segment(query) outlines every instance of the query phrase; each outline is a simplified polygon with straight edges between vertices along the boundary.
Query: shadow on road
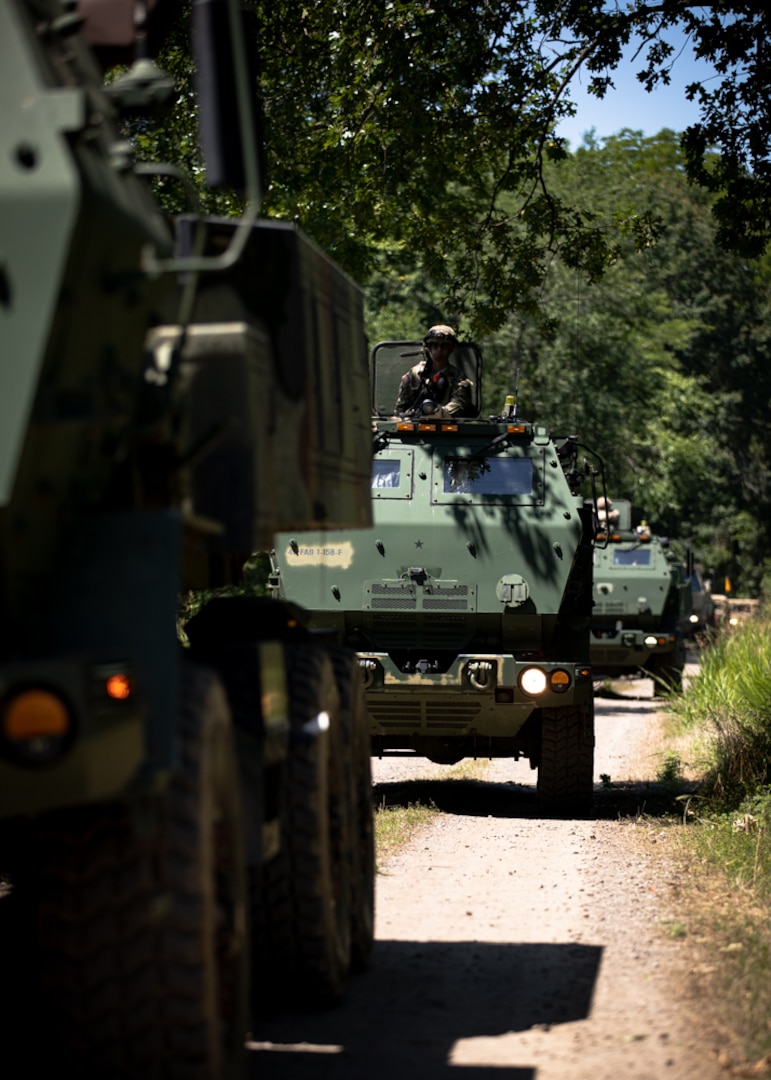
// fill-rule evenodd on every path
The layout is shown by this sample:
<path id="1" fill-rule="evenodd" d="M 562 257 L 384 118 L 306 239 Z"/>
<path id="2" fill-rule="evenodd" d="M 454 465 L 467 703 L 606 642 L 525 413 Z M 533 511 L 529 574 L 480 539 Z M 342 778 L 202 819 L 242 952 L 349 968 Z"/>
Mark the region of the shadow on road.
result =
<path id="1" fill-rule="evenodd" d="M 407 779 L 375 783 L 373 790 L 375 808 L 415 805 L 431 805 L 443 812 L 457 815 L 523 818 L 563 817 L 567 815 L 546 813 L 536 802 L 536 785 L 537 773 L 520 764 L 520 776 L 532 778 L 532 782 L 455 778 L 451 776 L 419 779 Z M 662 780 L 653 777 L 638 781 L 595 784 L 593 806 L 590 811 L 577 815 L 584 819 L 612 819 L 641 816 L 656 817 L 681 816 L 683 812 L 683 797 L 693 794 L 698 785 L 682 779 Z M 625 723 L 632 717 L 642 725 L 663 706 L 660 700 L 621 695 L 595 702 L 596 716 L 605 723 Z"/>
<path id="2" fill-rule="evenodd" d="M 416 805 L 433 806 L 445 813 L 457 815 L 508 818 L 565 818 L 565 814 L 549 814 L 537 805 L 535 781 L 530 785 L 449 778 L 400 781 L 374 785 L 374 803 L 377 808 Z M 682 797 L 692 793 L 697 785 L 687 782 L 646 782 L 614 783 L 607 787 L 596 785 L 592 810 L 570 817 L 603 820 L 644 815 L 650 817 L 667 817 L 673 814 L 682 815 Z"/>
<path id="3" fill-rule="evenodd" d="M 332 1077 L 341 1080 L 430 1080 L 459 1075 L 449 1058 L 457 1040 L 493 1036 L 584 1020 L 589 1014 L 603 948 L 582 944 L 507 944 L 468 942 L 377 941 L 369 970 L 350 984 L 345 1002 L 333 1011 L 308 1015 L 278 1015 L 264 1020 L 254 1031 L 250 1045 L 250 1076 L 264 1080 L 289 1077 L 298 1080 Z M 527 1064 L 513 1067 L 463 1067 L 462 1080 L 535 1080 L 535 1066 Z"/>

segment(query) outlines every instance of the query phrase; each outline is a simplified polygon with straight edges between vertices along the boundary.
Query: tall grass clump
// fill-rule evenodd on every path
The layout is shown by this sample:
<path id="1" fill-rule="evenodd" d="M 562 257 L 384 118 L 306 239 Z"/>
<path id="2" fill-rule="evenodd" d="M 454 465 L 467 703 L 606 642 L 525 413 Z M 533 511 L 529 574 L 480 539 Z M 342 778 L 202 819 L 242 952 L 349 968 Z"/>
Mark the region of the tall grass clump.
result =
<path id="1" fill-rule="evenodd" d="M 686 692 L 672 701 L 672 710 L 683 728 L 689 730 L 705 755 L 704 795 L 727 808 L 738 806 L 745 800 L 765 790 L 771 783 L 771 616 L 764 614 L 750 619 L 731 630 L 720 633 L 700 656 L 700 673 L 692 678 Z"/>

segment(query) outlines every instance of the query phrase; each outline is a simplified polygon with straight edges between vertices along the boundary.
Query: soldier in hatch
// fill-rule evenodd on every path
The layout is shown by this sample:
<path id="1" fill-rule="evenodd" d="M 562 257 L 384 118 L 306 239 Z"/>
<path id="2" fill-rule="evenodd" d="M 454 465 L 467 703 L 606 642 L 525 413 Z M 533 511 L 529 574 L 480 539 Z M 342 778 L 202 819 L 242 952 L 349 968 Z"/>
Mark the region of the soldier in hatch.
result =
<path id="1" fill-rule="evenodd" d="M 437 417 L 461 417 L 473 415 L 472 394 L 472 383 L 459 370 L 449 363 L 450 357 L 458 343 L 456 335 L 451 326 L 437 325 L 430 328 L 423 341 L 425 360 L 415 366 L 403 376 L 394 411 L 401 416 L 416 412 Z"/>

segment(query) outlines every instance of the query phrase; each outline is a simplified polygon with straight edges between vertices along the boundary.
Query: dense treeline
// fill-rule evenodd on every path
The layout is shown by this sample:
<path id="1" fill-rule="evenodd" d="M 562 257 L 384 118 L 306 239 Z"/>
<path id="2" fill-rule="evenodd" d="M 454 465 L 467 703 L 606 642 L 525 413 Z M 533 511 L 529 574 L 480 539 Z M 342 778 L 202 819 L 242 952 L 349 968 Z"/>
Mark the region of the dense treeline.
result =
<path id="1" fill-rule="evenodd" d="M 646 518 L 656 530 L 691 545 L 698 561 L 712 573 L 715 591 L 722 591 L 727 576 L 736 594 L 756 595 L 771 582 L 771 446 L 768 439 L 771 369 L 769 353 L 771 270 L 768 259 L 745 259 L 717 246 L 709 193 L 686 182 L 678 137 L 668 130 L 649 140 L 631 131 L 598 143 L 590 140 L 549 171 L 549 187 L 558 195 L 569 192 L 577 213 L 592 215 L 596 228 L 610 230 L 619 212 L 658 221 L 655 235 L 642 251 L 631 236 L 598 282 L 592 284 L 555 254 L 543 279 L 537 315 L 513 313 L 498 332 L 480 339 L 485 358 L 484 410 L 495 411 L 507 393 L 518 383 L 520 415 L 547 421 L 554 430 L 575 432 L 605 460 L 608 491 L 631 498 L 637 515 Z M 442 306 L 441 294 L 406 258 L 403 272 L 381 277 L 369 286 L 370 336 L 376 338 L 413 333 L 433 318 L 454 319 L 455 313 Z"/>
<path id="2" fill-rule="evenodd" d="M 317 0 L 312 5 L 283 0 L 246 0 L 266 139 L 265 213 L 295 221 L 362 283 L 400 267 L 405 251 L 477 333 L 497 329 L 511 310 L 538 314 L 538 295 L 555 250 L 588 280 L 596 280 L 616 256 L 618 235 L 644 249 L 655 223 L 617 205 L 612 230 L 598 228 L 591 215 L 575 213 L 571 191 L 552 191 L 547 176 L 569 148 L 558 134 L 560 120 L 575 111 L 570 96 L 577 81 L 599 96 L 613 93 L 614 68 L 628 63 L 648 90 L 668 81 L 683 51 L 693 50 L 716 74 L 686 88 L 698 105 L 700 121 L 683 133 L 683 171 L 713 194 L 713 212 L 721 242 L 747 255 L 760 256 L 768 245 L 771 211 L 769 52 L 771 14 L 764 6 L 735 0 L 695 7 L 677 0 L 633 0 L 624 6 L 602 0 L 444 0 Z M 192 118 L 195 108 L 186 24 L 179 22 L 161 60 L 179 87 L 176 113 L 154 129 L 142 123 L 133 128 L 140 156 L 181 161 L 200 179 Z M 165 180 L 166 198 L 180 206 L 181 187 Z M 204 197 L 209 208 L 226 209 L 231 196 Z M 168 0 L 185 10 L 192 0 Z"/>

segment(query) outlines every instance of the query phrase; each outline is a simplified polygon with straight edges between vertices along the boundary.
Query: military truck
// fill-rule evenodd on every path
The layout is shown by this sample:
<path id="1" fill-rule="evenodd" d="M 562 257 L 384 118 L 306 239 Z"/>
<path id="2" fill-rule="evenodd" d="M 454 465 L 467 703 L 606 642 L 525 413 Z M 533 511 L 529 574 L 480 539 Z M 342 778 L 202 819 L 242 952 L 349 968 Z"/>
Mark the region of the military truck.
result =
<path id="1" fill-rule="evenodd" d="M 392 414 L 403 373 L 423 355 L 420 341 L 377 343 L 371 355 L 374 455 L 372 478 L 374 527 L 359 533 L 343 530 L 277 534 L 271 583 L 276 598 L 300 602 L 311 611 L 311 630 L 356 650 L 364 676 L 374 755 L 406 750 L 447 765 L 468 757 L 525 757 L 537 771 L 537 800 L 548 809 L 583 808 L 592 802 L 594 713 L 589 648 L 593 514 L 577 491 L 581 481 L 576 437 L 552 435 L 546 425 L 518 418 L 513 395 L 501 415 L 480 418 L 481 352 L 473 343 L 460 343 L 451 358 L 473 385 L 472 415 L 447 419 L 417 411 L 402 417 Z"/>
<path id="2" fill-rule="evenodd" d="M 760 600 L 730 597 L 724 594 L 711 594 L 715 607 L 715 626 L 730 630 L 744 622 L 758 615 L 760 610 Z"/>
<path id="3" fill-rule="evenodd" d="M 311 641 L 292 606 L 243 596 L 236 589 L 245 557 L 270 545 L 276 528 L 359 527 L 371 524 L 368 377 L 360 291 L 292 225 L 258 219 L 259 189 L 250 84 L 236 4 L 195 0 L 193 28 L 207 164 L 220 184 L 245 191 L 248 207 L 243 219 L 169 218 L 152 197 L 146 175 L 170 168 L 137 163 L 118 123 L 123 111 L 143 112 L 170 98 L 169 79 L 141 52 L 122 77 L 103 87 L 100 48 L 125 49 L 149 40 L 141 6 L 129 1 L 4 0 L 1 5 L 0 342 L 0 931 L 4 1069 L 22 1054 L 21 1076 L 66 1067 L 77 1077 L 235 1078 L 242 1074 L 250 1005 L 284 997 L 315 1004 L 337 999 L 348 971 L 364 965 L 372 941 L 373 859 L 369 735 L 356 654 Z M 228 585 L 235 591 L 215 598 L 188 623 L 186 648 L 176 629 L 180 594 Z"/>
<path id="4" fill-rule="evenodd" d="M 684 626 L 687 622 L 692 603 L 690 581 L 685 568 L 672 551 L 668 539 L 653 534 L 646 522 L 633 528 L 631 503 L 628 499 L 603 500 L 599 501 L 597 541 L 594 554 L 594 604 L 591 622 L 591 663 L 596 676 L 616 677 L 652 675 L 654 696 L 659 696 L 681 685 L 685 659 Z"/>
<path id="5" fill-rule="evenodd" d="M 690 578 L 691 592 L 691 611 L 688 617 L 688 624 L 687 635 L 698 642 L 703 641 L 710 632 L 714 630 L 716 623 L 716 606 L 711 589 L 711 582 L 705 578 L 698 567 L 692 565 Z"/>

